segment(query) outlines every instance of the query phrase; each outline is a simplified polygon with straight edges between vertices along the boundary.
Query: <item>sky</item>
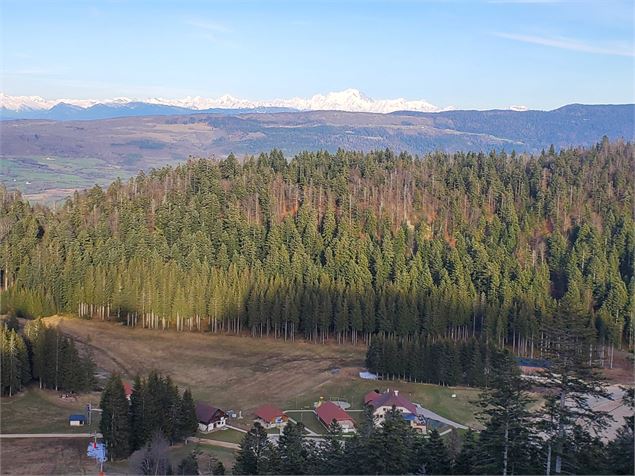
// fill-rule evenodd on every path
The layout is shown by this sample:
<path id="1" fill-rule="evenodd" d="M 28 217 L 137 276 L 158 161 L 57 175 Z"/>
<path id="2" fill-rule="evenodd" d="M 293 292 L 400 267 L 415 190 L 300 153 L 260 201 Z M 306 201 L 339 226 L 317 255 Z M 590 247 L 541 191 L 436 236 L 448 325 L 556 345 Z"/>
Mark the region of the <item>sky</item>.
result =
<path id="1" fill-rule="evenodd" d="M 398 1 L 324 0 L 320 1 L 264 0 L 159 0 L 58 1 L 0 0 L 0 58 L 1 64 L 0 91 L 10 95 L 38 95 L 48 99 L 59 98 L 87 99 L 203 96 L 216 97 L 226 94 L 251 100 L 298 97 L 355 87 L 372 98 L 424 99 L 436 106 L 483 109 L 520 105 L 538 109 L 552 109 L 570 103 L 634 103 L 634 0 L 406 0 Z"/>

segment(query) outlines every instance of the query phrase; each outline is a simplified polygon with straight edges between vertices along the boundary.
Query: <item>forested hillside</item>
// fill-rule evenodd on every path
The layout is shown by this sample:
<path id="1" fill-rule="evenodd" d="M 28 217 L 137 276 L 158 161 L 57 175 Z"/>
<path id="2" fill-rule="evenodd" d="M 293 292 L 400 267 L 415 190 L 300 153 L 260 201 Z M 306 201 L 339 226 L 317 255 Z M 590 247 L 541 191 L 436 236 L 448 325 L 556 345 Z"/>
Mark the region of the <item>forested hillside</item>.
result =
<path id="1" fill-rule="evenodd" d="M 593 148 L 546 152 L 532 157 L 512 154 L 436 153 L 419 158 L 386 150 L 366 154 L 351 152 L 305 152 L 287 161 L 278 150 L 239 162 L 233 155 L 223 161 L 198 160 L 141 174 L 128 181 L 79 193 L 56 210 L 30 206 L 15 193 L 2 190 L 0 222 L 3 308 L 28 317 L 63 312 L 151 327 L 250 333 L 288 339 L 358 341 L 378 332 L 460 338 L 486 336 L 492 343 L 511 345 L 518 354 L 531 355 L 540 345 L 543 326 L 552 319 L 558 302 L 572 303 L 581 320 L 597 330 L 598 342 L 622 345 L 633 337 L 630 315 L 634 305 L 633 145 L 605 140 Z"/>

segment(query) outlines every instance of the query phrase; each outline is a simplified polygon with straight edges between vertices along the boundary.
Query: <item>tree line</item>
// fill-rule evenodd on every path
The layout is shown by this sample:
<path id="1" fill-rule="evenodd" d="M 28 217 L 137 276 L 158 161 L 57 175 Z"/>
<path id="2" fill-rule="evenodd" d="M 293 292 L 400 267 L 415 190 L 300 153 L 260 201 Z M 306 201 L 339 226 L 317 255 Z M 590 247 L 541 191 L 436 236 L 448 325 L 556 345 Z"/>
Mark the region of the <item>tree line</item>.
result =
<path id="1" fill-rule="evenodd" d="M 366 356 L 366 365 L 370 371 L 385 379 L 398 379 L 415 382 L 421 382 L 452 386 L 462 385 L 476 387 L 486 387 L 489 371 L 489 360 L 491 349 L 486 343 L 475 338 L 457 341 L 447 338 L 431 339 L 422 334 L 411 337 L 379 334 L 372 337 Z"/>
<path id="2" fill-rule="evenodd" d="M 101 396 L 100 406 L 102 413 L 100 428 L 110 459 L 125 459 L 137 450 L 147 450 L 158 433 L 170 444 L 182 441 L 186 438 L 195 434 L 199 425 L 195 411 L 195 407 L 190 390 L 186 389 L 182 395 L 169 376 L 164 377 L 155 372 L 151 372 L 146 379 L 136 376 L 129 401 L 127 398 L 121 376 L 115 374 L 110 377 Z"/>
<path id="3" fill-rule="evenodd" d="M 2 363 L 2 394 L 12 396 L 33 380 L 38 380 L 40 388 L 44 388 L 74 392 L 83 392 L 92 389 L 95 383 L 95 365 L 89 349 L 80 355 L 73 339 L 60 332 L 57 328 L 48 326 L 38 319 L 27 323 L 23 334 L 18 333 L 17 321 L 13 320 L 0 327 L 0 351 Z"/>
<path id="4" fill-rule="evenodd" d="M 612 365 L 612 346 L 633 343 L 631 312 L 634 303 L 633 258 L 634 249 L 632 144 L 605 140 L 593 147 L 546 151 L 534 156 L 499 153 L 436 153 L 420 157 L 390 152 L 304 152 L 287 161 L 278 150 L 239 161 L 232 155 L 223 160 L 194 159 L 176 167 L 166 167 L 77 194 L 56 208 L 29 205 L 15 192 L 0 189 L 0 272 L 3 290 L 2 308 L 28 317 L 66 311 L 87 318 L 112 319 L 149 328 L 245 333 L 288 339 L 359 341 L 377 333 L 411 336 L 447 337 L 454 340 L 479 337 L 513 348 L 516 354 L 531 356 L 547 344 L 541 330 L 562 298 L 580 302 L 580 318 L 594 323 L 597 352 L 607 365 Z"/>

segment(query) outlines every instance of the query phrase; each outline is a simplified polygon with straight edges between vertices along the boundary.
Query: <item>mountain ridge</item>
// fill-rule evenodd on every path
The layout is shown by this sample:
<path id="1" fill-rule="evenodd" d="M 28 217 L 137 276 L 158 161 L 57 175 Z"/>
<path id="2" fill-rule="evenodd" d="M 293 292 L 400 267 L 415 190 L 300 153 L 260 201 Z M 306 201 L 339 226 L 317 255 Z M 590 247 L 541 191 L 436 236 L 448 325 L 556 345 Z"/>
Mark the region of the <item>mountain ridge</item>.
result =
<path id="1" fill-rule="evenodd" d="M 243 111 L 263 109 L 269 112 L 280 109 L 304 111 L 313 110 L 339 110 L 357 112 L 368 112 L 387 113 L 401 109 L 428 112 L 444 110 L 423 100 L 407 100 L 403 98 L 391 99 L 373 99 L 356 89 L 350 88 L 345 90 L 313 95 L 309 98 L 294 97 L 290 99 L 252 100 L 237 98 L 227 94 L 214 99 L 197 96 L 189 96 L 180 99 L 160 98 L 137 99 L 122 97 L 110 99 L 56 99 L 48 100 L 38 96 L 11 96 L 0 92 L 0 105 L 4 119 L 36 118 L 67 119 L 67 110 L 59 118 L 53 110 L 60 105 L 80 108 L 84 113 L 76 114 L 75 119 L 93 118 L 89 111 L 99 105 L 110 108 L 114 117 L 125 114 L 127 109 L 134 109 L 135 105 L 143 104 L 148 108 L 155 106 L 164 108 L 173 107 L 183 113 L 192 112 L 207 112 L 215 110 L 224 110 Z M 162 110 L 158 108 L 154 112 Z"/>
<path id="2" fill-rule="evenodd" d="M 501 150 L 537 153 L 553 145 L 556 149 L 595 145 L 605 136 L 611 139 L 635 140 L 635 105 L 572 105 L 552 111 L 527 111 L 495 110 L 487 111 L 403 112 L 386 114 L 337 111 L 260 111 L 181 114 L 145 115 L 147 104 L 136 108 L 137 116 L 83 120 L 6 120 L 0 123 L 0 147 L 3 166 L 2 182 L 31 196 L 57 189 L 66 194 L 71 190 L 108 182 L 117 177 L 126 178 L 142 170 L 178 163 L 190 157 L 223 157 L 232 152 L 238 156 L 255 155 L 277 148 L 289 157 L 306 150 L 324 150 L 335 153 L 338 149 L 362 151 L 390 149 L 421 155 L 434 151 L 456 152 Z"/>

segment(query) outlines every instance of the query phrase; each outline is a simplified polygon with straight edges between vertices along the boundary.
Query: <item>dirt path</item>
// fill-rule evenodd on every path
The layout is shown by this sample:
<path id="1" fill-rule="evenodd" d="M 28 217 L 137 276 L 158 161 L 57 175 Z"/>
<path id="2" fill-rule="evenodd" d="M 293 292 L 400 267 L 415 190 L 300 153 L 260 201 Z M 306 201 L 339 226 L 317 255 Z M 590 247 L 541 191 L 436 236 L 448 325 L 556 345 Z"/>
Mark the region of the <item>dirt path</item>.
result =
<path id="1" fill-rule="evenodd" d="M 240 448 L 239 444 L 209 439 L 193 437 L 187 437 L 186 443 L 193 442 L 191 443 L 206 444 L 212 446 L 216 446 L 225 448 L 234 449 L 238 449 Z"/>

